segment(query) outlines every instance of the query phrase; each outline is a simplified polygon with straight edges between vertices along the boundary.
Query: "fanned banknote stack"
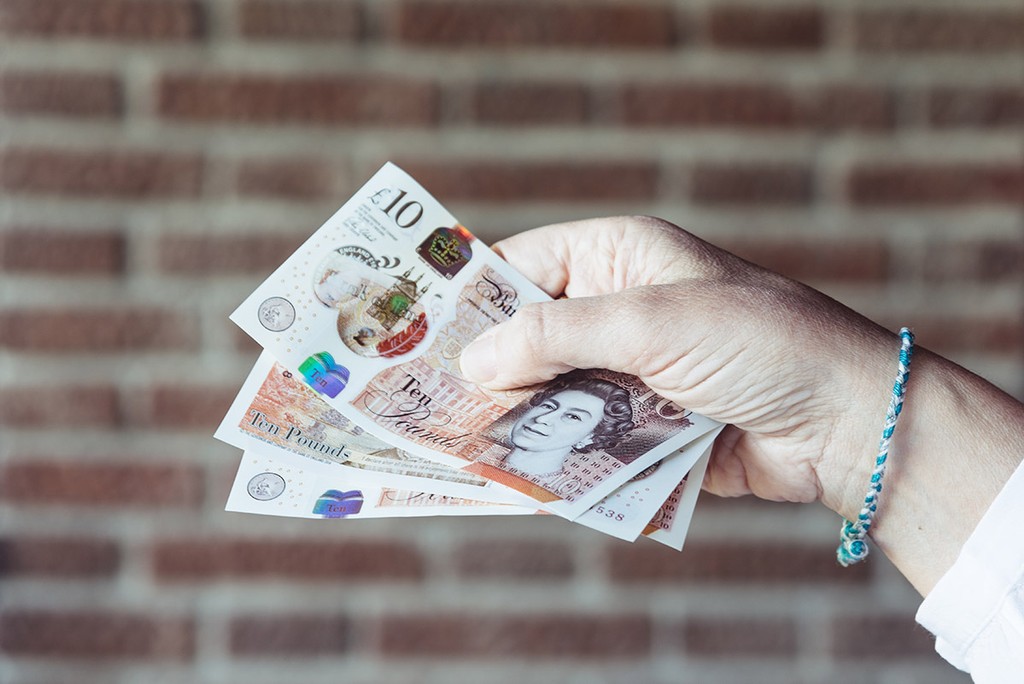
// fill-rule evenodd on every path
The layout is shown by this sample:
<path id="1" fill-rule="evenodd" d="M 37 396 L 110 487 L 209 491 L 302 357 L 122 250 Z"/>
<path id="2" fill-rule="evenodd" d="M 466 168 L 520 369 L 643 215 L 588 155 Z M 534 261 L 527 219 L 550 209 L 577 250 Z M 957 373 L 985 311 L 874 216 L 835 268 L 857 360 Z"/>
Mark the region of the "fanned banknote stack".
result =
<path id="1" fill-rule="evenodd" d="M 303 518 L 364 518 L 445 515 L 521 515 L 552 514 L 631 542 L 642 535 L 681 550 L 713 442 L 722 426 L 656 395 L 637 378 L 604 370 L 576 370 L 543 385 L 514 391 L 491 392 L 464 379 L 458 362 L 463 349 L 482 332 L 512 317 L 522 305 L 551 299 L 479 241 L 406 173 L 388 163 L 268 278 L 230 317 L 265 348 L 215 436 L 244 450 L 226 510 Z"/>

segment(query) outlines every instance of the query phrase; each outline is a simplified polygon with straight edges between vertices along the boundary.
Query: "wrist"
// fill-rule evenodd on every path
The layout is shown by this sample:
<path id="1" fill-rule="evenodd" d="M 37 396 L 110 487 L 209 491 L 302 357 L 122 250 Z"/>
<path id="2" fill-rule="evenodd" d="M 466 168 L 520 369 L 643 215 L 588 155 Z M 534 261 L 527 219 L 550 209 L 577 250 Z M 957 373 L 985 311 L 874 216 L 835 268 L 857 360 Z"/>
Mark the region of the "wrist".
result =
<path id="1" fill-rule="evenodd" d="M 857 344 L 845 345 L 843 358 L 832 360 L 838 370 L 832 383 L 833 406 L 837 407 L 831 426 L 829 437 L 816 469 L 819 484 L 820 500 L 824 505 L 848 520 L 854 520 L 861 510 L 874 466 L 887 409 L 892 394 L 900 347 L 899 336 L 880 328 L 864 332 Z"/>
<path id="2" fill-rule="evenodd" d="M 972 373 L 922 348 L 915 355 L 903 410 L 891 442 L 889 468 L 884 483 L 885 492 L 869 534 L 877 546 L 893 562 L 922 594 L 926 594 L 957 558 L 958 552 L 1024 455 L 1024 433 L 1005 427 L 1024 425 L 1024 406 Z M 885 411 L 883 404 L 890 396 L 898 346 L 888 342 L 887 362 L 865 361 L 859 392 L 873 391 L 873 397 L 850 401 L 850 410 L 836 421 L 836 435 L 820 467 L 821 502 L 848 520 L 856 520 L 869 485 Z M 868 380 L 877 374 L 889 380 Z"/>

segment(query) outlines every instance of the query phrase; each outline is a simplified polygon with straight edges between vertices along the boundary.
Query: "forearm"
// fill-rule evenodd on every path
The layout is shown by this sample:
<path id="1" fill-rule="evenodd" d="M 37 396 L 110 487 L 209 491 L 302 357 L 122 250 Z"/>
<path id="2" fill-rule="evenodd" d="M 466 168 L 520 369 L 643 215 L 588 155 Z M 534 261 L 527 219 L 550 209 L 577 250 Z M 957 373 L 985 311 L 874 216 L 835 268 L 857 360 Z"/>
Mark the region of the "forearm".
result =
<path id="1" fill-rule="evenodd" d="M 881 501 L 871 534 L 879 549 L 885 553 L 924 596 L 956 560 L 957 554 L 989 506 L 1024 457 L 1024 405 L 968 371 L 922 348 L 915 352 L 903 410 L 892 441 Z M 846 458 L 850 458 L 849 477 L 823 493 L 823 501 L 846 518 L 853 519 L 862 507 L 874 459 L 867 449 L 850 446 Z M 878 414 L 873 444 L 877 444 L 883 418 Z M 890 364 L 895 368 L 895 347 Z"/>

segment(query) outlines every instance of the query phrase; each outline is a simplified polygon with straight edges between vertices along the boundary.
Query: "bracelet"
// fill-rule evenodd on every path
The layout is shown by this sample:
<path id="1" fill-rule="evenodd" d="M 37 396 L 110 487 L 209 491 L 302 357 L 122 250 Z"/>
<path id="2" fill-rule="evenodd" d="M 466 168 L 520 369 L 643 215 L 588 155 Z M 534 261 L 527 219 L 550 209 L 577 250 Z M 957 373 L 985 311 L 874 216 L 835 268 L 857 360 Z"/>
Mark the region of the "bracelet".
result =
<path id="1" fill-rule="evenodd" d="M 841 542 L 837 550 L 837 559 L 840 565 L 847 567 L 859 562 L 868 556 L 869 550 L 867 536 L 877 509 L 892 435 L 902 409 L 913 351 L 914 336 L 910 330 L 904 327 L 899 332 L 902 343 L 899 353 L 899 367 L 888 408 L 876 459 L 864 505 L 855 521 L 844 520 L 841 530 Z"/>

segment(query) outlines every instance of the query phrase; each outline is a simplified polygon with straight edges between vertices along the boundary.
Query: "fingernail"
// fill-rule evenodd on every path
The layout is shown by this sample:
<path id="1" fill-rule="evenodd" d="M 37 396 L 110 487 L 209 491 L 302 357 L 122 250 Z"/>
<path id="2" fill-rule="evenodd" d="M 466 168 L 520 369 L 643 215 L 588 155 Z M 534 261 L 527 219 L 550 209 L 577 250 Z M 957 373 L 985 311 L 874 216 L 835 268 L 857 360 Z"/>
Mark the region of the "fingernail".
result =
<path id="1" fill-rule="evenodd" d="M 497 376 L 497 364 L 495 336 L 488 331 L 479 337 L 462 351 L 460 363 L 463 374 L 468 380 L 477 384 L 487 383 Z"/>

